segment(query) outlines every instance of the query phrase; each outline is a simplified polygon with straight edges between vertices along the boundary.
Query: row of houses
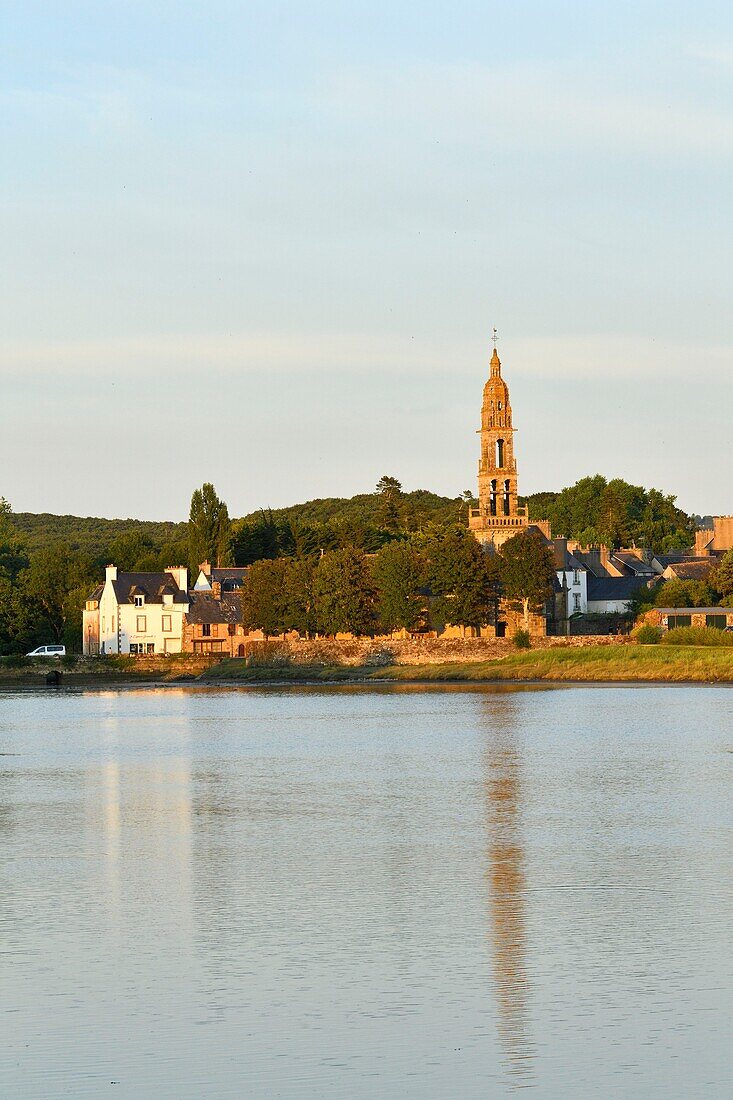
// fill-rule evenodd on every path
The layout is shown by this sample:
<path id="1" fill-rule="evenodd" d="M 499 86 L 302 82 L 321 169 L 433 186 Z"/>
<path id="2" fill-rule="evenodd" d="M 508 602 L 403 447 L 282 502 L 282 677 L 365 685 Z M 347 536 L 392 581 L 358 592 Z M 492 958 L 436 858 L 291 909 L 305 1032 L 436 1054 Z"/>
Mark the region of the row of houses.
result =
<path id="1" fill-rule="evenodd" d="M 156 654 L 193 653 L 217 653 L 223 656 L 243 655 L 245 636 L 251 639 L 263 637 L 258 633 L 245 635 L 238 592 L 247 572 L 246 568 L 214 568 L 203 562 L 193 586 L 189 587 L 187 568 L 181 565 L 158 572 L 124 572 L 111 565 L 106 568 L 105 581 L 89 595 L 83 613 L 83 650 L 86 655 L 127 654 L 139 656 Z"/>
<path id="2" fill-rule="evenodd" d="M 83 614 L 83 646 L 85 654 L 169 654 L 183 652 L 243 657 L 247 642 L 262 640 L 262 633 L 244 629 L 239 592 L 247 573 L 247 567 L 216 568 L 204 562 L 191 586 L 187 568 L 181 565 L 158 572 L 124 572 L 111 565 L 106 568 L 105 580 L 88 597 Z M 532 616 L 531 629 L 536 634 L 603 633 L 620 629 L 631 602 L 643 587 L 652 587 L 662 579 L 705 579 L 718 560 L 718 552 L 658 555 L 643 549 L 584 548 L 570 539 L 545 539 L 555 558 L 555 592 L 542 614 Z M 486 635 L 504 636 L 521 623 L 502 603 L 495 623 L 485 627 Z M 726 611 L 706 608 L 707 616 L 719 626 Z M 669 611 L 670 623 L 687 614 L 683 608 Z"/>

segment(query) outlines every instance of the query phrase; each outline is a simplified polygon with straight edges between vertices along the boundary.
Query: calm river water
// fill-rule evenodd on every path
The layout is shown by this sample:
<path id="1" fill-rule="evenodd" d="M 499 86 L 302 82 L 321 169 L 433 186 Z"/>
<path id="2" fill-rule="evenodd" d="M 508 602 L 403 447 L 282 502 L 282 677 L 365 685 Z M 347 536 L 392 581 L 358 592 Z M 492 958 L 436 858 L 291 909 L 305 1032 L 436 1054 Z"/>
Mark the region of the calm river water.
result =
<path id="1" fill-rule="evenodd" d="M 525 1090 L 542 1097 L 731 1097 L 733 1087 L 733 690 L 713 687 L 521 690 L 319 689 L 281 690 L 126 690 L 118 692 L 0 694 L 0 882 L 1 1096 L 5 1097 L 266 1098 L 491 1098 Z"/>

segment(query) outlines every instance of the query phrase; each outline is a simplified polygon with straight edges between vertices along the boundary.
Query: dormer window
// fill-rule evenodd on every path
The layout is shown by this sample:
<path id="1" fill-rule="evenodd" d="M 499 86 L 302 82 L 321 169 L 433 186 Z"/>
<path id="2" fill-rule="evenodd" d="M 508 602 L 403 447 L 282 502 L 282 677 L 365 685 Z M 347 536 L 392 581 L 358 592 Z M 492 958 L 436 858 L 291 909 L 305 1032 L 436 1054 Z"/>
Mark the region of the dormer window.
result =
<path id="1" fill-rule="evenodd" d="M 144 595 L 134 595 L 134 604 L 136 607 L 140 607 L 144 606 Z"/>

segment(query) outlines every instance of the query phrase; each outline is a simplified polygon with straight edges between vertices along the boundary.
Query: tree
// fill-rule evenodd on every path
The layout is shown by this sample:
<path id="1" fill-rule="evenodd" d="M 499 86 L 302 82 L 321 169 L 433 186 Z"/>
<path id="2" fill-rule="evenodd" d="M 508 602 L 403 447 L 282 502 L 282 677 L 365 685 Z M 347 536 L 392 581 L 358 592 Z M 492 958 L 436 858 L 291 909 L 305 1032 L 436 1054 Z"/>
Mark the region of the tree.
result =
<path id="1" fill-rule="evenodd" d="M 409 542 L 388 542 L 374 558 L 373 575 L 377 587 L 379 620 L 385 630 L 390 631 L 401 628 L 414 631 L 422 622 L 424 618 L 426 597 L 419 592 L 425 581 L 425 560 Z"/>
<path id="2" fill-rule="evenodd" d="M 650 547 L 658 552 L 690 546 L 694 540 L 694 525 L 690 517 L 675 505 L 675 497 L 666 495 L 656 489 L 632 485 L 622 479 L 608 479 L 599 474 L 582 479 L 558 493 L 540 493 L 524 498 L 529 510 L 530 519 L 549 518 L 554 535 L 576 538 L 585 545 L 604 544 L 615 547 L 632 543 Z"/>
<path id="3" fill-rule="evenodd" d="M 728 550 L 721 559 L 720 563 L 709 578 L 710 585 L 719 595 L 726 606 L 733 606 L 733 550 Z"/>
<path id="4" fill-rule="evenodd" d="M 189 556 L 192 569 L 196 570 L 202 562 L 207 561 L 214 565 L 219 566 L 228 562 L 230 550 L 230 522 L 227 506 L 217 495 L 212 483 L 204 483 L 201 489 L 196 489 L 192 496 L 189 519 Z"/>
<path id="5" fill-rule="evenodd" d="M 32 556 L 29 566 L 18 575 L 18 600 L 27 606 L 29 615 L 35 616 L 38 622 L 37 631 L 48 629 L 58 642 L 63 639 L 67 627 L 81 621 L 80 591 L 87 589 L 91 582 L 84 562 L 77 556 L 73 555 L 62 545 L 54 545 L 40 551 Z"/>
<path id="6" fill-rule="evenodd" d="M 425 542 L 425 551 L 428 562 L 427 574 L 429 587 L 434 597 L 433 614 L 440 623 L 471 627 L 479 631 L 482 626 L 495 623 L 497 603 L 496 567 L 494 559 L 484 551 L 471 533 L 463 527 L 454 526 L 443 530 L 429 532 Z"/>
<path id="7" fill-rule="evenodd" d="M 397 479 L 384 474 L 377 483 L 376 492 L 380 499 L 380 514 L 381 526 L 388 531 L 395 532 L 400 529 L 402 493 L 402 485 Z"/>
<path id="8" fill-rule="evenodd" d="M 243 623 L 247 630 L 260 629 L 266 637 L 283 633 L 286 629 L 286 581 L 287 563 L 284 559 L 264 560 L 253 563 L 250 567 L 240 592 Z"/>
<path id="9" fill-rule="evenodd" d="M 552 554 L 539 534 L 534 531 L 526 531 L 518 534 L 503 544 L 498 551 L 499 578 L 504 596 L 512 605 L 522 607 L 525 629 L 529 629 L 530 611 L 540 612 L 547 600 L 552 596 L 555 568 Z"/>
<path id="10" fill-rule="evenodd" d="M 362 551 L 351 546 L 340 550 L 325 553 L 320 559 L 315 576 L 316 617 L 319 631 L 326 634 L 349 633 L 356 635 L 372 634 L 376 623 L 376 593 L 366 557 Z"/>
<path id="11" fill-rule="evenodd" d="M 656 606 L 677 607 L 703 607 L 710 606 L 716 602 L 716 595 L 708 581 L 692 580 L 683 580 L 675 578 L 661 582 L 654 588 L 654 602 Z"/>
<path id="12" fill-rule="evenodd" d="M 288 561 L 286 569 L 284 591 L 285 621 L 287 629 L 295 630 L 300 634 L 309 637 L 317 631 L 315 577 L 317 565 L 314 557 L 303 557 Z"/>

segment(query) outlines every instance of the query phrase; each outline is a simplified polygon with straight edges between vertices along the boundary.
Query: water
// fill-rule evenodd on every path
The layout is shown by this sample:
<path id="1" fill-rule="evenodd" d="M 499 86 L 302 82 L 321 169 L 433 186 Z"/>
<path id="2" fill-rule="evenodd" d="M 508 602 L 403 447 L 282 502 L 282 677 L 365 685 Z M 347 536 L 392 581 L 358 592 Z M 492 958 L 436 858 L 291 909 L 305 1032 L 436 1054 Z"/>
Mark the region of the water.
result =
<path id="1" fill-rule="evenodd" d="M 0 695 L 0 986 L 2 993 L 0 1095 L 13 1098 L 392 1097 L 501 1097 L 524 1091 L 539 1097 L 731 1097 L 733 939 L 733 691 L 720 687 L 544 690 L 179 690 Z"/>

